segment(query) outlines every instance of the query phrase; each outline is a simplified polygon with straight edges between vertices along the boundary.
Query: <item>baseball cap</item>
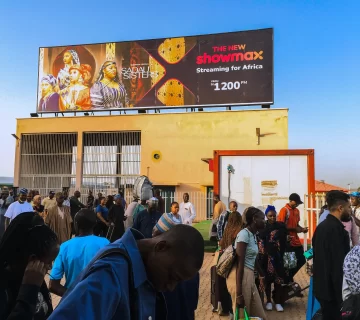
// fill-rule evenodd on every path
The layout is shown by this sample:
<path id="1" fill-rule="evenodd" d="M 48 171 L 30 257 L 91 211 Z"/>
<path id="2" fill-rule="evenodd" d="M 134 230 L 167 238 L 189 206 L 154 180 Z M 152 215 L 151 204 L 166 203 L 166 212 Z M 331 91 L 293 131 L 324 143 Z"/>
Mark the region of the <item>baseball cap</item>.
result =
<path id="1" fill-rule="evenodd" d="M 352 197 L 356 197 L 360 198 L 360 192 L 353 192 L 349 195 Z"/>
<path id="2" fill-rule="evenodd" d="M 54 195 L 55 195 L 55 192 L 54 191 L 50 191 L 49 194 Z"/>
<path id="3" fill-rule="evenodd" d="M 297 193 L 293 193 L 289 196 L 289 200 L 291 201 L 295 201 L 298 205 L 303 204 L 303 203 L 300 197 Z"/>

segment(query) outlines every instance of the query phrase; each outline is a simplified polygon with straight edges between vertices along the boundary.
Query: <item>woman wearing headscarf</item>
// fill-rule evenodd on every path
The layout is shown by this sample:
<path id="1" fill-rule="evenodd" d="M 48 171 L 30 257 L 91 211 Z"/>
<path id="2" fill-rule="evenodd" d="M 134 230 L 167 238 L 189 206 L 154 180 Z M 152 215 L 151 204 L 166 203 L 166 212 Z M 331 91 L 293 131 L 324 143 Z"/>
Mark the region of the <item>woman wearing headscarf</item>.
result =
<path id="1" fill-rule="evenodd" d="M 41 204 L 41 200 L 42 200 L 40 195 L 35 195 L 34 199 L 33 200 L 33 206 L 34 212 L 38 213 L 42 218 L 46 218 L 44 217 L 45 207 Z"/>
<path id="2" fill-rule="evenodd" d="M 55 77 L 51 74 L 44 76 L 41 80 L 41 94 L 42 96 L 39 103 L 38 110 L 40 112 L 58 112 L 59 110 L 59 95 L 55 90 L 57 85 L 57 81 Z"/>
<path id="3" fill-rule="evenodd" d="M 0 319 L 14 320 L 18 319 L 25 320 L 44 320 L 48 318 L 53 311 L 50 293 L 45 283 L 44 276 L 51 267 L 54 260 L 58 253 L 59 249 L 56 236 L 44 223 L 43 219 L 33 212 L 28 212 L 20 215 L 15 218 L 6 231 L 0 244 Z"/>
<path id="4" fill-rule="evenodd" d="M 114 205 L 114 196 L 110 195 L 107 196 L 106 205 L 107 209 L 110 210 Z"/>
<path id="5" fill-rule="evenodd" d="M 91 77 L 91 66 L 86 64 L 81 65 L 73 65 L 69 68 L 70 82 L 69 86 L 63 89 L 59 92 L 60 96 L 60 111 L 75 111 L 88 110 L 91 108 L 90 91 L 88 86 L 88 82 Z"/>
<path id="6" fill-rule="evenodd" d="M 267 300 L 266 306 L 266 310 L 271 311 L 273 308 L 271 296 L 271 292 L 272 284 L 274 283 L 273 299 L 275 304 L 275 307 L 278 312 L 283 312 L 284 294 L 281 286 L 285 283 L 285 271 L 283 263 L 283 257 L 286 249 L 287 239 L 287 231 L 286 226 L 284 223 L 276 221 L 277 212 L 274 206 L 269 205 L 265 211 L 267 219 L 264 230 L 259 233 L 259 253 L 258 257 L 261 267 L 265 272 L 265 282 L 266 280 L 265 292 Z"/>
<path id="7" fill-rule="evenodd" d="M 78 55 L 76 51 L 74 50 L 66 50 L 63 56 L 64 68 L 62 68 L 59 72 L 57 76 L 57 80 L 61 91 L 70 85 L 70 67 L 74 65 L 80 65 L 80 60 Z"/>
<path id="8" fill-rule="evenodd" d="M 129 99 L 127 94 L 126 89 L 121 80 L 119 76 L 116 63 L 113 61 L 107 61 L 103 63 L 103 64 L 99 72 L 99 74 L 94 84 L 91 89 L 90 93 L 93 109 L 106 109 L 123 108 L 129 106 Z"/>
<path id="9" fill-rule="evenodd" d="M 108 215 L 108 219 L 109 223 L 113 226 L 113 230 L 110 238 L 110 242 L 114 242 L 122 237 L 125 231 L 124 225 L 124 221 L 126 220 L 124 208 L 122 204 L 122 198 L 120 194 L 118 194 L 114 197 L 115 201 L 115 204 L 114 204 L 110 207 Z"/>
<path id="10" fill-rule="evenodd" d="M 177 285 L 173 291 L 169 292 L 164 292 L 163 294 L 165 298 L 167 310 L 167 319 L 176 320 L 195 320 L 195 313 L 198 303 L 199 293 L 200 277 L 198 272 L 195 277 L 189 280 L 181 282 Z M 182 223 L 180 215 L 178 217 L 171 213 L 164 213 L 154 227 L 152 236 L 155 237 L 169 230 L 174 226 Z M 175 201 L 171 207 L 176 207 L 177 203 Z M 160 316 L 160 320 L 164 320 Z"/>

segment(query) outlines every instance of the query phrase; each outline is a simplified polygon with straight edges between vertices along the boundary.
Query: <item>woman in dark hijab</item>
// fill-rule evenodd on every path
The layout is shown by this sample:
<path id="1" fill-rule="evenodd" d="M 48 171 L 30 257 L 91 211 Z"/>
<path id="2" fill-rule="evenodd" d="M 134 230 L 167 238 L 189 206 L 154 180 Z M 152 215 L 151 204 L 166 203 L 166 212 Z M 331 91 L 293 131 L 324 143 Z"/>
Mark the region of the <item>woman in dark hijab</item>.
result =
<path id="1" fill-rule="evenodd" d="M 56 235 L 51 229 L 44 225 L 43 219 L 37 214 L 33 212 L 19 214 L 11 223 L 7 229 L 0 243 L 0 319 L 42 320 L 47 319 L 53 311 L 50 294 L 45 282 L 44 277 L 58 253 L 59 249 Z"/>

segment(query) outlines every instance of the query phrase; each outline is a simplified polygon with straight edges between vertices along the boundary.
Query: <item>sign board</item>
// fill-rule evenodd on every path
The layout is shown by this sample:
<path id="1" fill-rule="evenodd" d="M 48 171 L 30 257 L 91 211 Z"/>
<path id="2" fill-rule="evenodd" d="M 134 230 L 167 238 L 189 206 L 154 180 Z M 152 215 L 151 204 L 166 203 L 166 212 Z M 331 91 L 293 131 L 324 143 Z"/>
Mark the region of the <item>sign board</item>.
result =
<path id="1" fill-rule="evenodd" d="M 263 29 L 259 30 L 174 38 L 58 47 L 40 48 L 37 113 L 120 110 L 131 108 L 139 109 L 154 108 L 173 108 L 265 104 L 273 104 L 273 29 Z"/>

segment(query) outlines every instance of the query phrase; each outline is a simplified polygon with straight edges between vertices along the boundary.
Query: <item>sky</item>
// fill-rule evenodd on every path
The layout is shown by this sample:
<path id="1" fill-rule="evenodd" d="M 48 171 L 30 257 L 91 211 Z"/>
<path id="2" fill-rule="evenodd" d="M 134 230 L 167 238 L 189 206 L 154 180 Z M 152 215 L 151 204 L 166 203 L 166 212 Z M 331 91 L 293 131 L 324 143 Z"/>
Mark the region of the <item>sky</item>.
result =
<path id="1" fill-rule="evenodd" d="M 360 148 L 357 142 L 360 134 L 359 118 L 360 98 L 358 79 L 360 68 L 358 57 L 360 50 L 360 21 L 358 17 L 360 2 L 355 0 L 343 1 L 323 0 L 303 1 L 291 0 L 263 1 L 221 0 L 168 2 L 164 1 L 72 1 L 64 0 L 60 2 L 42 1 L 0 0 L 0 100 L 2 139 L 2 159 L 0 169 L 0 176 L 13 176 L 15 140 L 10 134 L 16 132 L 16 118 L 28 117 L 31 112 L 35 112 L 37 90 L 38 60 L 38 47 L 172 37 L 225 32 L 274 27 L 274 66 L 275 108 L 289 108 L 289 149 L 315 149 L 316 179 L 346 187 L 350 182 L 353 187 L 360 187 Z"/>

